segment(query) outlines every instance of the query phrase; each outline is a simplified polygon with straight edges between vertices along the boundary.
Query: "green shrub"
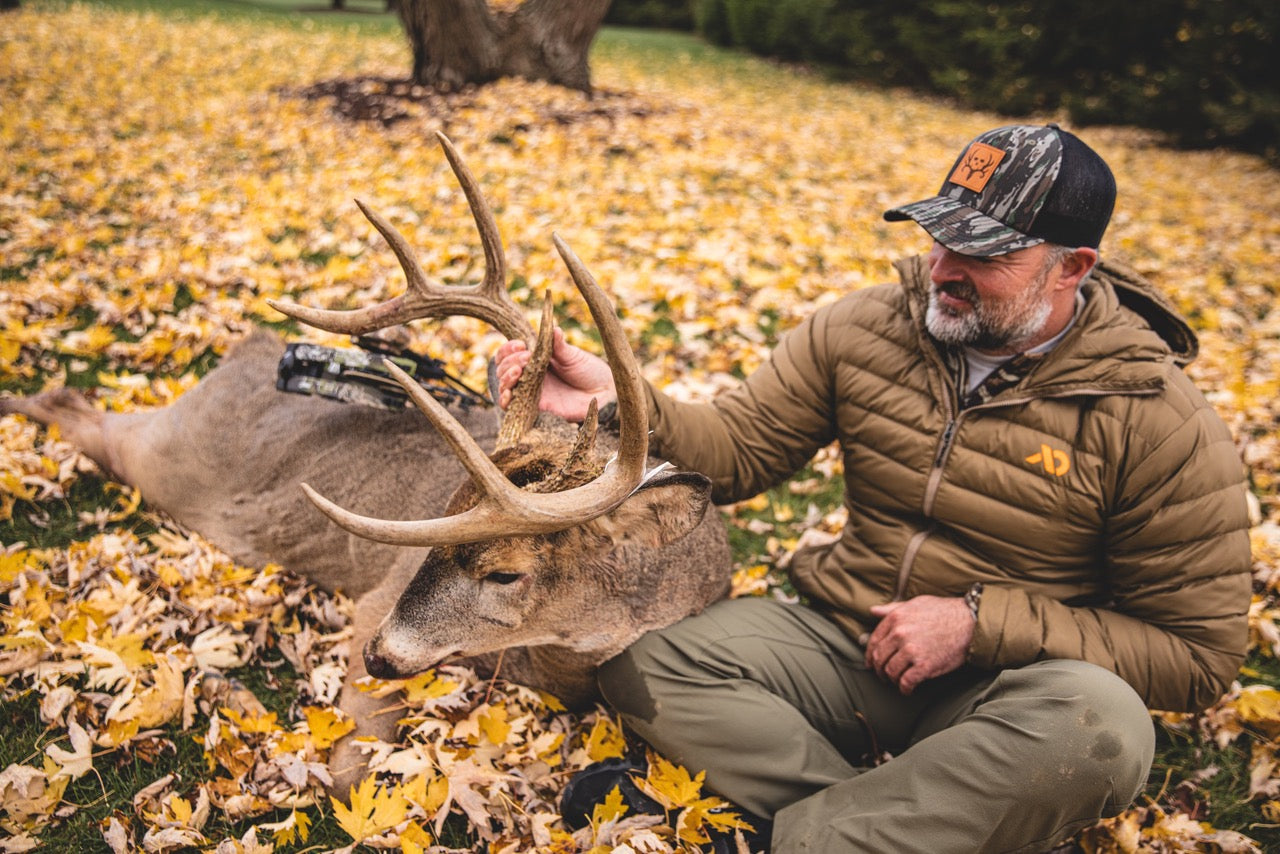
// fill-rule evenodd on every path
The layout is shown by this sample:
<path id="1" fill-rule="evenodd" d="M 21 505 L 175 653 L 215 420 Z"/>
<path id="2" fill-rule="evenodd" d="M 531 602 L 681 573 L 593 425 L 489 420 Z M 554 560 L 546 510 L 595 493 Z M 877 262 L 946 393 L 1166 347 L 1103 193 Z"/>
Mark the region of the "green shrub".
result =
<path id="1" fill-rule="evenodd" d="M 690 0 L 612 0 L 606 14 L 605 23 L 622 26 L 690 30 L 694 29 L 694 15 Z"/>
<path id="2" fill-rule="evenodd" d="M 708 41 L 714 44 L 729 46 L 734 43 L 728 21 L 727 0 L 693 0 L 693 11 L 696 30 Z"/>
<path id="3" fill-rule="evenodd" d="M 1083 4 L 1075 0 L 905 0 L 696 0 L 694 19 L 698 30 L 712 42 L 741 46 L 761 54 L 828 65 L 839 73 L 883 84 L 910 86 L 952 97 L 968 106 L 1019 115 L 1065 110 L 1076 123 L 1131 123 L 1167 132 L 1178 142 L 1193 146 L 1228 145 L 1274 157 L 1280 144 L 1280 60 L 1275 39 L 1280 30 L 1280 4 L 1272 0 L 1132 0 L 1124 4 Z"/>

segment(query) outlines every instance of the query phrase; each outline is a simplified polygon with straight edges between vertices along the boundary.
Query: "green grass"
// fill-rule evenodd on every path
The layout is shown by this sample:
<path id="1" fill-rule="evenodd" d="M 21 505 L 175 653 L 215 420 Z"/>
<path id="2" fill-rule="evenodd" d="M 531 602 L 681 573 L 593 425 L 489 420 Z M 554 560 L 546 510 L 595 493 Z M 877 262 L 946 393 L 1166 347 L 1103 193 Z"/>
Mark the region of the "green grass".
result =
<path id="1" fill-rule="evenodd" d="M 98 526 L 82 522 L 80 514 L 102 509 L 111 510 L 121 494 L 117 485 L 91 475 L 84 475 L 71 484 L 66 498 L 49 500 L 38 504 L 23 501 L 17 502 L 11 519 L 0 524 L 0 544 L 25 543 L 30 549 L 64 548 L 77 541 L 81 541 L 98 532 Z M 154 532 L 156 526 L 141 516 L 136 514 L 118 522 L 108 523 L 104 529 L 115 531 L 131 531 L 141 537 Z"/>
<path id="2" fill-rule="evenodd" d="M 760 70 L 770 66 L 767 62 L 744 52 L 710 45 L 694 34 L 667 30 L 654 30 L 614 27 L 602 27 L 592 47 L 592 56 L 608 60 L 625 59 L 633 63 L 641 70 L 656 76 L 671 74 L 679 69 L 697 67 L 699 73 L 728 74 L 758 74 Z"/>
<path id="3" fill-rule="evenodd" d="M 325 26 L 354 27 L 366 34 L 399 34 L 401 29 L 396 16 L 385 10 L 384 0 L 346 0 L 346 10 L 333 10 L 325 0 L 23 0 L 24 5 L 35 7 L 56 7 L 75 2 L 129 11 L 153 12 L 181 17 L 204 16 L 234 20 L 259 21 L 268 25 Z M 693 34 L 675 31 L 611 27 L 602 27 L 593 45 L 593 55 L 608 59 L 624 57 L 652 73 L 669 73 L 673 67 L 696 65 L 704 69 L 713 68 L 719 73 L 757 70 L 769 64 L 744 52 L 709 45 Z"/>
<path id="4" fill-rule="evenodd" d="M 380 0 L 346 0 L 346 9 L 333 10 L 325 0 L 75 0 L 91 5 L 98 5 L 126 11 L 152 12 L 179 17 L 208 16 L 225 19 L 259 21 L 273 26 L 292 25 L 305 27 L 328 26 L 354 27 L 370 34 L 399 33 L 399 24 L 394 14 L 385 11 L 385 3 Z M 64 0 L 23 0 L 24 4 L 36 7 L 55 7 L 68 5 Z"/>

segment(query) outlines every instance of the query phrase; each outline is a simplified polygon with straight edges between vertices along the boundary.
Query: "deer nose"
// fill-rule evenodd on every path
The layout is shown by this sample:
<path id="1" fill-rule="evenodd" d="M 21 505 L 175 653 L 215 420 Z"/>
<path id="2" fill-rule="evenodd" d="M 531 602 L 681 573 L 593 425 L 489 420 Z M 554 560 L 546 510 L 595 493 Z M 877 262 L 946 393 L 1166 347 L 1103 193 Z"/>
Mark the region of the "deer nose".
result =
<path id="1" fill-rule="evenodd" d="M 400 675 L 386 657 L 366 649 L 363 655 L 366 669 L 369 675 L 383 679 L 391 679 L 396 678 Z"/>

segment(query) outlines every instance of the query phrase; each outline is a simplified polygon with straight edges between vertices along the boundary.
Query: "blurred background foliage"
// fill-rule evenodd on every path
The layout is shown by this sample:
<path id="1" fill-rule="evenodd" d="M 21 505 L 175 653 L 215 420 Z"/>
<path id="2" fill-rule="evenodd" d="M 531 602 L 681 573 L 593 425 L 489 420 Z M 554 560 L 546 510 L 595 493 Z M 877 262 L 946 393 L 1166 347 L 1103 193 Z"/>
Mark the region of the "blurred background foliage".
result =
<path id="1" fill-rule="evenodd" d="M 1084 3 L 1077 0 L 807 0 L 614 0 L 607 21 L 619 25 L 693 29 L 710 42 L 784 60 L 817 64 L 836 75 L 889 86 L 902 86 L 955 99 L 960 105 L 1012 115 L 1060 113 L 1074 124 L 1124 124 L 1166 132 L 1176 144 L 1194 148 L 1224 146 L 1267 156 L 1273 164 L 1280 158 L 1280 57 L 1275 41 L 1280 28 L 1280 4 L 1272 0 L 1132 0 L 1126 3 Z"/>

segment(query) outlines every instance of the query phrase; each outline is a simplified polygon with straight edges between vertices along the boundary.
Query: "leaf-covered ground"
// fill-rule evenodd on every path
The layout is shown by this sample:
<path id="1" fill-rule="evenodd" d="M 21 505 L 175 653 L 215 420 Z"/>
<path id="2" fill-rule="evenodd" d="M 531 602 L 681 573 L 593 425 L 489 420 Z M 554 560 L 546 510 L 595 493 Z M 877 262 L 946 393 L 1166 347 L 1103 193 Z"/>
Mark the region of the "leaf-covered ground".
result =
<path id="1" fill-rule="evenodd" d="M 61 384 L 98 387 L 101 405 L 121 409 L 160 404 L 182 393 L 255 323 L 277 322 L 265 297 L 347 307 L 398 293 L 404 285 L 393 256 L 350 201 L 360 196 L 403 231 L 427 269 L 449 281 L 478 277 L 479 253 L 469 215 L 431 131 L 445 129 L 468 161 L 498 215 L 520 300 L 549 287 L 572 334 L 589 345 L 582 312 L 550 243 L 558 230 L 619 302 L 649 378 L 688 398 L 704 398 L 759 364 L 783 330 L 847 290 L 889 279 L 892 259 L 928 248 L 918 228 L 881 222 L 883 208 L 932 193 L 962 141 L 1005 120 L 897 92 L 869 91 L 709 49 L 680 36 L 606 33 L 595 49 L 596 98 L 510 80 L 448 99 L 388 84 L 408 68 L 407 51 L 394 31 L 31 2 L 0 18 L 0 389 L 22 394 Z M 696 845 L 710 826 L 730 823 L 691 772 L 655 760 L 646 787 L 669 810 L 666 822 L 635 818 L 607 803 L 587 829 L 570 835 L 560 823 L 555 800 L 572 770 L 622 750 L 622 734 L 607 713 L 571 716 L 542 694 L 447 668 L 384 689 L 405 697 L 403 740 L 374 752 L 379 771 L 344 809 L 321 795 L 327 748 L 350 727 L 332 707 L 345 662 L 349 605 L 280 572 L 244 570 L 201 539 L 148 512 L 137 494 L 105 481 L 59 436 L 12 416 L 0 420 L 1 725 L 23 734 L 0 745 L 0 850 L 23 850 L 49 840 L 74 850 L 287 850 L 362 845 L 420 850 L 668 851 Z M 1200 332 L 1204 353 L 1190 370 L 1236 435 L 1256 495 L 1254 649 L 1238 688 L 1202 717 L 1159 717 L 1163 746 L 1147 797 L 1133 810 L 1080 836 L 1086 851 L 1250 851 L 1280 841 L 1280 694 L 1275 685 L 1280 644 L 1280 307 L 1280 176 L 1249 156 L 1175 152 L 1136 130 L 1095 128 L 1085 134 L 1114 166 L 1121 187 L 1117 213 L 1103 250 L 1135 265 L 1176 300 Z M 731 509 L 743 592 L 770 592 L 801 530 L 838 526 L 825 459 L 803 477 L 765 497 Z M 478 380 L 498 338 L 467 320 L 416 330 L 415 345 Z"/>

